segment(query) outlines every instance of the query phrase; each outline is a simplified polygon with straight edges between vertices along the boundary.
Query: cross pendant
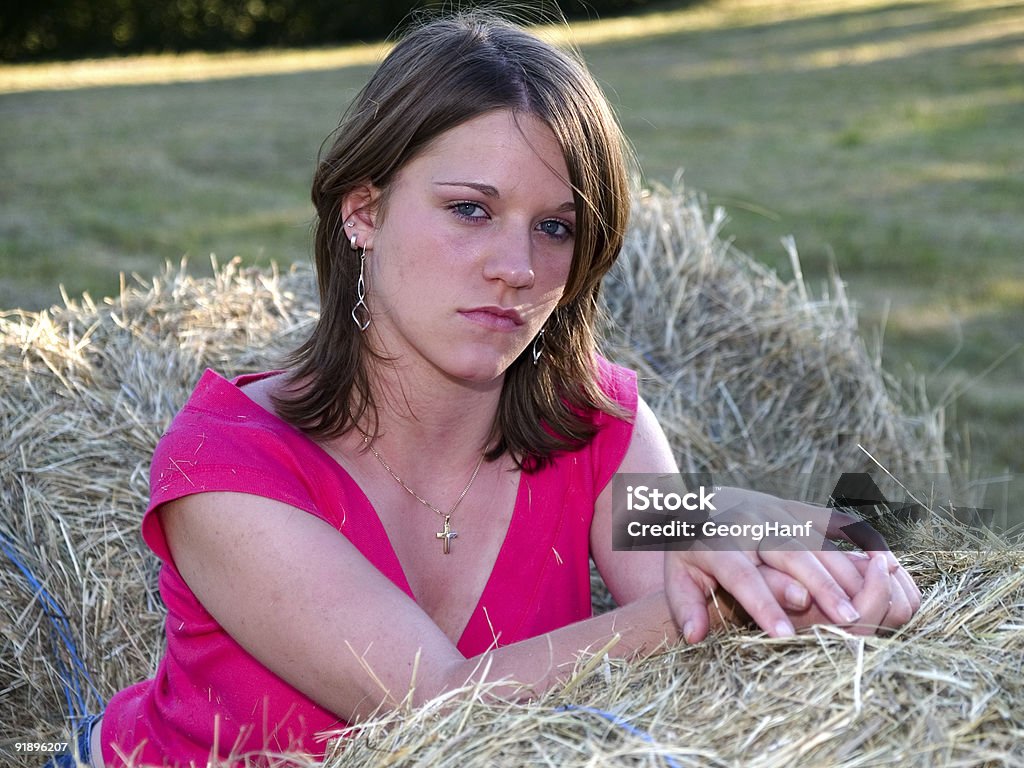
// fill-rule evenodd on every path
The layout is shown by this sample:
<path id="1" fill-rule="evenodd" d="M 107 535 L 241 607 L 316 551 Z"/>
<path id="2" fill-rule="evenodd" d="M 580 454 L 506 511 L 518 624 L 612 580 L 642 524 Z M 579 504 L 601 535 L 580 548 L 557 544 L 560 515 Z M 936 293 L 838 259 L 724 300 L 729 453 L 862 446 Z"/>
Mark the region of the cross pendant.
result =
<path id="1" fill-rule="evenodd" d="M 443 530 L 435 534 L 435 537 L 443 541 L 443 552 L 445 555 L 450 554 L 450 545 L 451 539 L 458 537 L 458 533 L 450 530 L 450 514 L 444 516 Z"/>

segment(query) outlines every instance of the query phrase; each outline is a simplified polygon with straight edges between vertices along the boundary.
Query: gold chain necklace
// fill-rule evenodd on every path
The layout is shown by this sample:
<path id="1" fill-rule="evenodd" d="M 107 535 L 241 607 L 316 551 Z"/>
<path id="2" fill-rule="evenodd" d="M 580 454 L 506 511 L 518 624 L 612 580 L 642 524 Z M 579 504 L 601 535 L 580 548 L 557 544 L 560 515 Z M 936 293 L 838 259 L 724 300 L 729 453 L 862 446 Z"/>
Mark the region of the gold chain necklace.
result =
<path id="1" fill-rule="evenodd" d="M 364 433 L 363 437 L 365 443 L 371 452 L 386 471 L 411 495 L 424 506 L 434 511 L 443 521 L 442 530 L 436 533 L 435 538 L 443 541 L 443 551 L 445 555 L 450 554 L 450 544 L 451 540 L 459 535 L 450 528 L 450 519 L 467 495 L 479 472 L 485 457 L 482 453 L 467 484 L 450 510 L 446 513 L 441 510 L 422 497 L 411 488 L 398 476 L 372 444 L 370 437 Z"/>

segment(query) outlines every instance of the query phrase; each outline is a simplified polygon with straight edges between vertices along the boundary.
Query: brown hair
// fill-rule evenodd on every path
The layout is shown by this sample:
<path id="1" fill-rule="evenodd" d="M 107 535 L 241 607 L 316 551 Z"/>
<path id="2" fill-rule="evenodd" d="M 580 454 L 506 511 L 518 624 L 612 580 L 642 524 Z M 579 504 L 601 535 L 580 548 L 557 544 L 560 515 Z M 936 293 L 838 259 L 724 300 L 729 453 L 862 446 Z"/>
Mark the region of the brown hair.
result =
<path id="1" fill-rule="evenodd" d="M 369 365 L 374 354 L 352 319 L 359 260 L 343 233 L 342 200 L 367 180 L 381 190 L 385 206 L 388 187 L 403 167 L 443 133 L 472 118 L 499 108 L 536 116 L 552 130 L 563 152 L 577 208 L 574 254 L 565 292 L 545 327 L 543 357 L 535 367 L 529 347 L 506 371 L 488 459 L 493 460 L 507 451 L 529 471 L 543 466 L 555 451 L 577 448 L 595 435 L 592 415 L 596 409 L 619 416 L 622 410 L 608 400 L 597 383 L 595 329 L 601 280 L 618 256 L 628 218 L 629 190 L 625 144 L 618 124 L 598 86 L 577 57 L 556 49 L 514 24 L 487 12 L 469 11 L 425 23 L 406 35 L 392 50 L 343 116 L 328 150 L 321 155 L 311 190 L 317 216 L 314 247 L 321 306 L 319 321 L 308 340 L 294 354 L 291 384 L 305 384 L 274 402 L 282 416 L 316 438 L 332 438 L 355 428 L 366 414 L 376 420 Z"/>

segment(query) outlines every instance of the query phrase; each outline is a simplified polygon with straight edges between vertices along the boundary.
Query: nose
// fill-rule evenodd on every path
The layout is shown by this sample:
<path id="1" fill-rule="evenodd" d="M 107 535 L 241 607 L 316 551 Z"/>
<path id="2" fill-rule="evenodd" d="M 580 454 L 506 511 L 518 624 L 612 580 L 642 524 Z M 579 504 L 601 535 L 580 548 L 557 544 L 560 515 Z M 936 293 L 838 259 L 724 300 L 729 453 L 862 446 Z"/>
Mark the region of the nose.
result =
<path id="1" fill-rule="evenodd" d="M 535 274 L 532 268 L 532 239 L 529 227 L 525 228 L 525 234 L 519 234 L 522 230 L 518 226 L 503 237 L 496 238 L 484 264 L 484 276 L 489 280 L 500 280 L 514 288 L 531 288 L 535 280 Z"/>

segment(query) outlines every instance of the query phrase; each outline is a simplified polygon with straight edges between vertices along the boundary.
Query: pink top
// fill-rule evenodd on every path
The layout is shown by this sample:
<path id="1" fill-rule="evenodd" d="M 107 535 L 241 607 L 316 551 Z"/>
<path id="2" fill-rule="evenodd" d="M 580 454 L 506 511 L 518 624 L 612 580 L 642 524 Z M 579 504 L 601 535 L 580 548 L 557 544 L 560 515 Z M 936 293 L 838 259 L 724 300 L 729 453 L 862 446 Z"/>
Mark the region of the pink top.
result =
<path id="1" fill-rule="evenodd" d="M 279 500 L 312 514 L 338 529 L 382 573 L 409 596 L 413 596 L 402 567 L 372 506 L 348 473 L 313 440 L 250 400 L 238 387 L 270 374 L 245 375 L 232 383 L 208 370 L 157 446 L 151 467 L 151 500 L 142 523 L 143 538 L 163 562 L 158 585 L 169 614 L 166 623 L 167 649 L 154 678 L 122 690 L 110 700 L 102 720 L 102 751 L 107 767 L 118 768 L 129 757 L 138 764 L 205 766 L 211 754 L 224 761 L 257 751 L 302 752 L 322 759 L 326 744 L 317 733 L 344 726 L 344 722 L 272 673 L 238 645 L 197 600 L 176 569 L 154 509 L 169 501 L 200 492 L 235 491 Z M 488 582 L 456 647 L 468 658 L 483 652 L 494 644 L 507 645 L 590 617 L 589 532 L 596 499 L 620 465 L 632 437 L 632 424 L 598 413 L 601 430 L 589 446 L 559 456 L 541 472 L 522 475 L 512 519 Z M 635 373 L 599 359 L 602 385 L 611 398 L 633 415 L 638 404 Z"/>

